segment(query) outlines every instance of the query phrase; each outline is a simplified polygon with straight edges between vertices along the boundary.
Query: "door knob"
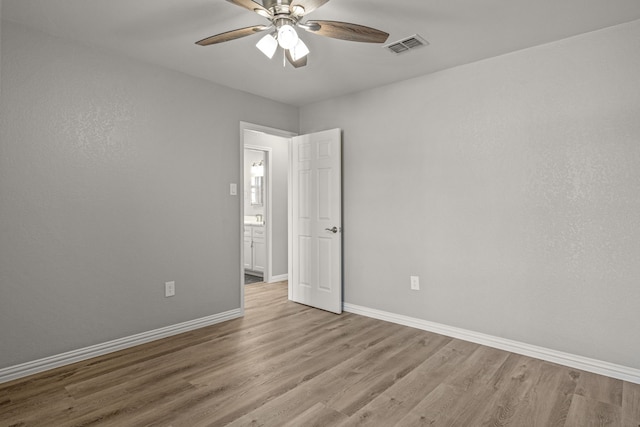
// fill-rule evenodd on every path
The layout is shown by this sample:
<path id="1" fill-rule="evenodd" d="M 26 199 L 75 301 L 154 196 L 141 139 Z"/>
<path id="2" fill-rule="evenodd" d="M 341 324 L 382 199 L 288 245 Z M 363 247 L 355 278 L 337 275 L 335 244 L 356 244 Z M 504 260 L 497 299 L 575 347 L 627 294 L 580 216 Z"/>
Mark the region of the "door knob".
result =
<path id="1" fill-rule="evenodd" d="M 336 233 L 338 232 L 338 228 L 335 226 L 331 228 L 325 228 L 326 231 L 329 231 L 335 234 Z"/>

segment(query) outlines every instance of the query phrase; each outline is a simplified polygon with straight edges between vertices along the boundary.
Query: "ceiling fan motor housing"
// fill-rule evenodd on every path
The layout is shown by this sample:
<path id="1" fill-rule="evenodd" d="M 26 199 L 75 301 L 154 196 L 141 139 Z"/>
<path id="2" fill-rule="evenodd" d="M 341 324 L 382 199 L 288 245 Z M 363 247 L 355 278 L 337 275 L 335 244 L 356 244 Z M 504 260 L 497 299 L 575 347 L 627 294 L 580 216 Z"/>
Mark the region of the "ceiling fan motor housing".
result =
<path id="1" fill-rule="evenodd" d="M 291 2 L 291 0 L 262 0 L 261 2 L 264 8 L 269 9 L 270 9 L 279 5 L 289 6 Z"/>
<path id="2" fill-rule="evenodd" d="M 263 0 L 263 7 L 271 12 L 275 18 L 282 16 L 287 16 L 291 18 L 298 12 L 304 12 L 304 9 L 299 6 L 296 6 L 292 8 L 290 7 L 291 1 L 289 0 L 275 1 L 277 0 Z"/>

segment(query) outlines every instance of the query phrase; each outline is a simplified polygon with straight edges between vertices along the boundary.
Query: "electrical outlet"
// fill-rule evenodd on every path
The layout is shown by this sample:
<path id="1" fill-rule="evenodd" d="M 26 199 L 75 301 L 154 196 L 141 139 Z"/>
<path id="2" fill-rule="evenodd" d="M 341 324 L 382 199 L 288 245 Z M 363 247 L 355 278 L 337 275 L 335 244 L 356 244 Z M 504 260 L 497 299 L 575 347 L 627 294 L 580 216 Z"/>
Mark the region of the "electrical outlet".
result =
<path id="1" fill-rule="evenodd" d="M 175 295 L 175 281 L 171 281 L 169 282 L 165 282 L 165 297 L 171 297 Z"/>
<path id="2" fill-rule="evenodd" d="M 411 291 L 412 290 L 420 290 L 419 277 L 420 276 L 410 276 Z"/>

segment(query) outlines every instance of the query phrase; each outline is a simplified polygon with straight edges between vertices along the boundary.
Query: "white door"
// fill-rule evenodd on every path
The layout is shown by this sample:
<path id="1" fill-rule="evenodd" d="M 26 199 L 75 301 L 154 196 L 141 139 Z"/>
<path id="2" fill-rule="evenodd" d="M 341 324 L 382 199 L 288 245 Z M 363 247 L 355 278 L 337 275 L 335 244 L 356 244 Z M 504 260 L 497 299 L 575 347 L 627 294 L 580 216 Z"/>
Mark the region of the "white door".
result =
<path id="1" fill-rule="evenodd" d="M 342 279 L 341 164 L 341 129 L 334 129 L 317 133 L 293 137 L 291 156 L 291 215 L 290 228 L 291 238 L 289 279 L 292 291 L 291 299 L 296 302 L 337 313 L 342 313 Z"/>

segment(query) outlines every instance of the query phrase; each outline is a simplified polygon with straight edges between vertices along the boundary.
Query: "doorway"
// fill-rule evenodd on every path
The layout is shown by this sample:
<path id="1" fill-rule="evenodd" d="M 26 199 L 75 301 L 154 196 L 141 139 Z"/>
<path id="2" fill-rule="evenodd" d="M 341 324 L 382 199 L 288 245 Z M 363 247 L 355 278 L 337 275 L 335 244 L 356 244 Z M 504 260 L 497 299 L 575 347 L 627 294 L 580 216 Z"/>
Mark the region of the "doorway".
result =
<path id="1" fill-rule="evenodd" d="M 240 186 L 241 192 L 241 219 L 243 223 L 241 237 L 242 260 L 241 271 L 241 307 L 244 311 L 244 289 L 249 282 L 262 275 L 261 281 L 272 283 L 288 280 L 288 184 L 289 162 L 289 145 L 294 133 L 252 124 L 240 122 L 240 152 L 242 169 Z M 263 173 L 262 188 L 260 190 L 260 179 L 255 179 Z M 265 157 L 260 171 L 260 155 Z M 252 176 L 250 168 L 258 162 Z M 260 200 L 261 193 L 263 198 L 261 207 Z M 262 252 L 265 256 L 261 262 Z M 247 277 L 244 273 L 251 273 Z"/>
<path id="2" fill-rule="evenodd" d="M 255 256 L 255 245 L 262 243 L 253 236 L 256 230 L 265 236 L 263 241 L 266 248 L 266 257 L 264 269 L 264 282 L 271 283 L 288 280 L 288 300 L 337 313 L 342 313 L 342 182 L 341 178 L 342 162 L 341 129 L 335 129 L 298 136 L 289 132 L 241 122 L 241 164 L 244 169 L 246 149 L 266 153 L 264 163 L 258 158 L 251 162 L 251 166 L 265 165 L 264 216 L 243 218 L 241 279 L 241 308 L 244 313 L 245 268 L 252 261 L 249 256 Z M 241 173 L 241 188 L 245 189 L 245 197 L 241 199 L 241 210 L 244 216 L 246 207 L 262 197 L 262 192 L 256 193 L 261 184 L 258 173 L 245 176 Z M 261 219 L 265 222 L 250 232 L 252 237 L 248 239 L 247 221 L 252 223 Z"/>
<path id="3" fill-rule="evenodd" d="M 271 220 L 267 216 L 267 202 L 269 198 L 268 189 L 270 182 L 270 167 L 271 149 L 245 144 L 243 168 L 244 181 L 243 192 L 244 197 L 243 228 L 244 232 L 243 241 L 244 254 L 243 259 L 245 285 L 266 281 L 269 276 L 269 270 L 267 266 L 267 258 L 265 225 Z"/>

